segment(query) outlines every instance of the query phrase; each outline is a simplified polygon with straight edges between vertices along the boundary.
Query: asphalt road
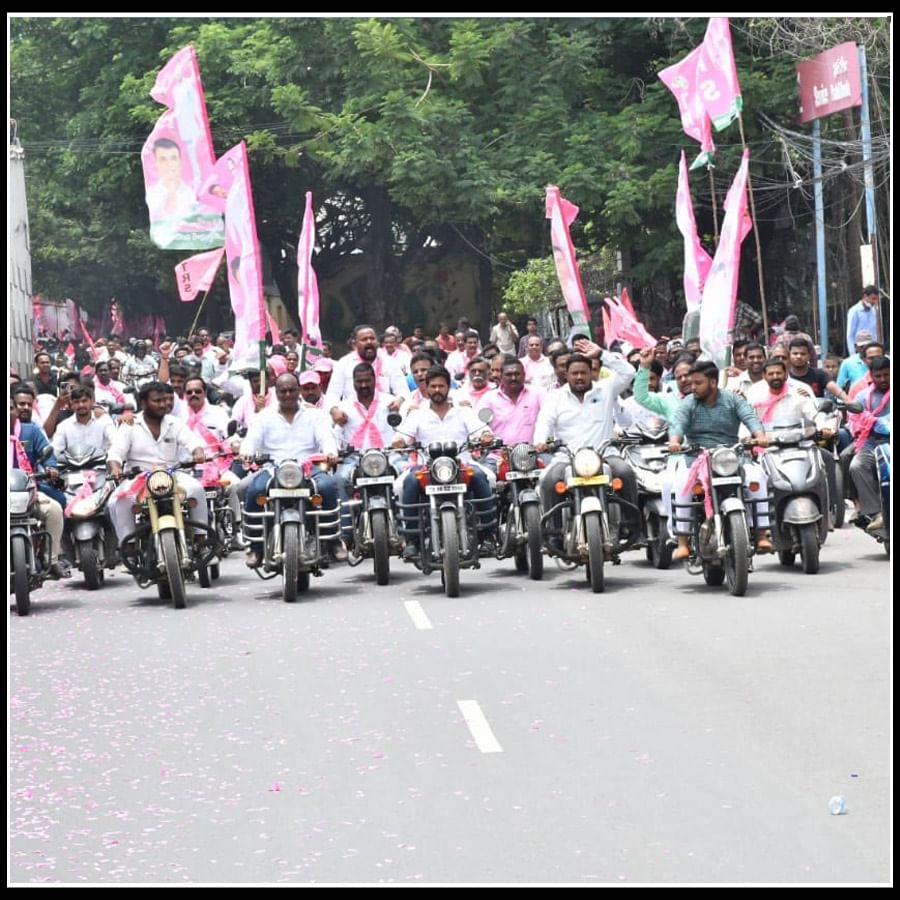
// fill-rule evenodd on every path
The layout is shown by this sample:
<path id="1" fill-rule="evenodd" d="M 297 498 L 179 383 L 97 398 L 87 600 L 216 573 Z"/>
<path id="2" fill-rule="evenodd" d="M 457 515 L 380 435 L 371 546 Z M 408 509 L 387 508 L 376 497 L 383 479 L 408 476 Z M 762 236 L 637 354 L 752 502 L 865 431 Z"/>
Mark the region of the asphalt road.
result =
<path id="1" fill-rule="evenodd" d="M 295 606 L 281 602 L 278 581 L 261 582 L 232 556 L 212 590 L 189 586 L 187 610 L 176 611 L 120 573 L 93 594 L 76 578 L 33 594 L 33 615 L 20 620 L 10 603 L 9 646 L 10 882 L 106 883 L 887 883 L 891 880 L 891 567 L 876 543 L 851 527 L 830 535 L 818 576 L 783 570 L 772 556 L 757 561 L 746 598 L 734 598 L 679 569 L 657 573 L 636 553 L 607 572 L 607 593 L 592 595 L 581 571 L 562 572 L 549 562 L 542 583 L 517 575 L 510 560 L 462 572 L 462 597 L 446 599 L 437 573 L 427 578 L 395 561 L 390 587 L 376 587 L 370 564 L 332 569 Z M 846 797 L 847 814 L 833 817 L 827 806 L 833 794 Z"/>

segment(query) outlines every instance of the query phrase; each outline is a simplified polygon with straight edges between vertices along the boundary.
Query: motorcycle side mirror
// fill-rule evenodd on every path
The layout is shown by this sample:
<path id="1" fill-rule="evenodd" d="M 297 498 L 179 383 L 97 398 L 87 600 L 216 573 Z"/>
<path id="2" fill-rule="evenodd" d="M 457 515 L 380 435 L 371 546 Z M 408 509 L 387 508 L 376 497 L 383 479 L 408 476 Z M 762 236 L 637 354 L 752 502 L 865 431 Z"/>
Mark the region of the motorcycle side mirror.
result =
<path id="1" fill-rule="evenodd" d="M 137 390 L 134 386 L 130 385 L 123 388 L 123 393 L 135 395 L 137 394 Z"/>
<path id="2" fill-rule="evenodd" d="M 38 456 L 38 462 L 42 464 L 52 457 L 54 452 L 52 445 L 48 444 L 40 453 Z"/>
<path id="3" fill-rule="evenodd" d="M 403 421 L 402 417 L 399 413 L 395 412 L 390 412 L 387 417 L 387 422 L 392 428 L 396 428 Z"/>
<path id="4" fill-rule="evenodd" d="M 816 405 L 819 412 L 826 413 L 830 413 L 834 411 L 834 403 L 829 399 L 824 398 L 816 400 Z"/>
<path id="5" fill-rule="evenodd" d="M 856 414 L 861 413 L 865 410 L 862 404 L 856 401 L 850 401 L 843 405 L 847 412 Z"/>
<path id="6" fill-rule="evenodd" d="M 488 408 L 483 407 L 478 411 L 477 415 L 480 421 L 486 424 L 488 424 L 494 419 L 494 414 L 492 410 Z"/>

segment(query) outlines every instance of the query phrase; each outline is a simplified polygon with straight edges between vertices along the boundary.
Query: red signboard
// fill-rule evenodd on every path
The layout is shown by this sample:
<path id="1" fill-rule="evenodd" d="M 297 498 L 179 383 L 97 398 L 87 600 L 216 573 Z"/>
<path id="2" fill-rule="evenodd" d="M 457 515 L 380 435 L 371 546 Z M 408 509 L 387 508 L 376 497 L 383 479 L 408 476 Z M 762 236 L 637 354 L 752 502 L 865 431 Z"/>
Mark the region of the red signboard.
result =
<path id="1" fill-rule="evenodd" d="M 797 73 L 800 96 L 800 122 L 806 123 L 850 107 L 861 105 L 861 85 L 857 45 L 853 42 L 847 42 L 798 64 Z"/>

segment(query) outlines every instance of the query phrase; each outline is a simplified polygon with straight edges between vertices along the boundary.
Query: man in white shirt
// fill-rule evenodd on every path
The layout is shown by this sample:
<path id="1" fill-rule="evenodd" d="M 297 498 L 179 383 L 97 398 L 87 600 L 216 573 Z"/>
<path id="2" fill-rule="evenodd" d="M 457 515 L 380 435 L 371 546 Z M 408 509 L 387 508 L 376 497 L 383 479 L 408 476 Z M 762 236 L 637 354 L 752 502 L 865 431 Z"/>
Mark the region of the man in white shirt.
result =
<path id="1" fill-rule="evenodd" d="M 489 369 L 489 362 L 482 357 L 476 356 L 467 365 L 467 379 L 457 390 L 452 392 L 451 396 L 454 402 L 463 405 L 468 405 L 477 411 L 483 398 L 495 388 L 488 379 Z"/>
<path id="2" fill-rule="evenodd" d="M 112 444 L 116 433 L 116 429 L 110 417 L 105 415 L 98 419 L 93 415 L 94 399 L 89 387 L 77 386 L 68 394 L 73 415 L 57 425 L 52 440 L 55 455 L 61 458 L 65 456 L 68 449 L 78 447 L 108 450 Z"/>
<path id="3" fill-rule="evenodd" d="M 96 402 L 108 406 L 120 405 L 132 409 L 136 409 L 133 394 L 125 395 L 124 390 L 127 385 L 112 380 L 109 362 L 98 362 L 95 368 L 95 376 L 94 393 Z"/>
<path id="4" fill-rule="evenodd" d="M 355 398 L 345 398 L 331 412 L 332 419 L 337 427 L 338 440 L 341 445 L 358 452 L 351 453 L 342 460 L 335 474 L 339 498 L 342 502 L 349 501 L 353 475 L 361 457 L 361 450 L 388 448 L 394 436 L 394 430 L 387 420 L 390 410 L 390 405 L 394 398 L 389 394 L 375 391 L 375 375 L 373 367 L 367 363 L 360 363 L 353 370 Z M 342 506 L 341 518 L 343 536 L 348 540 L 351 535 L 351 517 L 348 509 Z"/>
<path id="5" fill-rule="evenodd" d="M 204 463 L 206 458 L 202 440 L 188 429 L 185 423 L 167 414 L 170 402 L 171 387 L 160 382 L 150 382 L 140 390 L 142 412 L 135 416 L 133 425 L 118 428 L 108 455 L 108 464 L 112 476 L 117 479 L 122 477 L 124 469 L 139 468 L 142 473 L 178 464 L 183 450 L 187 450 L 198 465 Z M 119 487 L 110 499 L 108 508 L 119 542 L 134 530 L 133 497 L 137 478 Z M 199 482 L 182 472 L 175 472 L 178 487 L 194 502 L 189 514 L 191 520 L 205 526 L 208 520 L 204 489 Z"/>
<path id="6" fill-rule="evenodd" d="M 330 411 L 342 398 L 355 396 L 352 373 L 355 366 L 365 361 L 374 367 L 378 390 L 395 395 L 397 409 L 408 391 L 405 377 L 396 362 L 386 355 L 379 352 L 378 342 L 374 329 L 367 325 L 359 325 L 354 330 L 353 335 L 355 349 L 341 358 L 334 366 L 331 379 L 326 392 L 326 406 Z"/>
<path id="7" fill-rule="evenodd" d="M 129 357 L 124 364 L 122 370 L 122 377 L 126 382 L 139 388 L 145 383 L 154 380 L 158 369 L 158 364 L 147 352 L 147 343 L 139 339 L 133 346 L 134 355 Z"/>
<path id="8" fill-rule="evenodd" d="M 409 416 L 398 428 L 394 446 L 401 448 L 415 442 L 426 448 L 433 443 L 456 442 L 458 447 L 475 437 L 485 444 L 490 444 L 494 437 L 472 408 L 454 405 L 449 398 L 451 380 L 450 373 L 442 366 L 433 366 L 426 377 L 426 389 L 430 399 L 429 404 L 412 411 Z M 492 486 L 485 469 L 469 461 L 474 471 L 466 491 L 476 500 L 484 501 L 492 498 Z M 400 480 L 402 506 L 410 509 L 420 502 L 420 486 L 414 474 L 423 467 L 411 467 Z M 409 514 L 400 518 L 404 522 L 408 544 L 404 551 L 404 558 L 417 557 L 419 536 L 416 516 Z M 488 532 L 495 518 L 495 503 L 479 503 L 477 509 L 480 538 Z"/>
<path id="9" fill-rule="evenodd" d="M 593 382 L 590 358 L 580 353 L 571 354 L 567 364 L 567 385 L 547 394 L 544 400 L 536 422 L 534 438 L 537 452 L 545 452 L 550 438 L 563 442 L 572 452 L 584 447 L 598 448 L 613 437 L 614 415 L 618 395 L 632 383 L 636 371 L 620 354 L 602 351 L 601 362 L 611 373 L 610 377 Z M 610 455 L 603 458 L 614 476 L 624 481 L 620 496 L 631 506 L 622 504 L 623 523 L 635 525 L 637 491 L 635 475 L 629 465 L 621 458 Z M 544 509 L 549 510 L 557 501 L 553 485 L 571 475 L 571 465 L 568 455 L 557 454 L 541 476 L 540 489 Z"/>
<path id="10" fill-rule="evenodd" d="M 553 365 L 548 357 L 542 354 L 543 340 L 538 335 L 528 337 L 526 345 L 526 356 L 522 358 L 525 374 L 526 384 L 539 391 L 548 391 L 556 382 L 556 377 Z"/>
<path id="11" fill-rule="evenodd" d="M 337 448 L 330 419 L 321 410 L 301 405 L 298 379 L 294 374 L 286 373 L 277 378 L 275 385 L 277 407 L 265 409 L 253 418 L 240 450 L 247 464 L 256 453 L 271 455 L 274 464 L 289 460 L 301 462 L 314 455 L 323 455 L 332 464 L 337 463 Z M 316 490 L 323 498 L 322 510 L 338 513 L 337 487 L 332 475 L 317 469 L 311 474 Z M 267 467 L 258 472 L 247 491 L 245 502 L 245 512 L 257 513 L 259 509 L 258 498 L 266 493 L 274 471 Z M 262 543 L 252 543 L 248 554 L 247 566 L 256 569 L 262 562 Z M 339 542 L 332 544 L 332 555 L 336 561 L 347 560 L 346 552 Z"/>

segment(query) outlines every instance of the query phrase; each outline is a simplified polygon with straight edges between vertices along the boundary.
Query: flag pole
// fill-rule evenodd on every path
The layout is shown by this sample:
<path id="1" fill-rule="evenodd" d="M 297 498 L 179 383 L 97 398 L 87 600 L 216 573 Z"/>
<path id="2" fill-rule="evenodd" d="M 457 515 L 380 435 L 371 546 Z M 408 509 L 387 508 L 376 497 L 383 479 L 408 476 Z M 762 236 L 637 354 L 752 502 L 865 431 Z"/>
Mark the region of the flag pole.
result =
<path id="1" fill-rule="evenodd" d="M 717 205 L 717 201 L 714 183 L 713 168 L 712 164 L 708 164 L 707 168 L 709 176 L 712 205 L 713 218 L 714 222 L 714 237 L 715 245 L 718 246 L 719 238 L 719 231 Z"/>
<path id="2" fill-rule="evenodd" d="M 758 276 L 765 341 L 768 342 L 768 318 L 763 276 L 761 244 L 758 230 L 751 176 L 748 161 L 747 178 L 753 228 L 757 252 L 757 262 Z M 738 120 L 743 149 L 748 150 L 745 136 L 742 116 L 739 112 L 736 120 Z"/>
<path id="3" fill-rule="evenodd" d="M 188 333 L 188 338 L 194 333 L 194 329 L 199 319 L 200 314 L 204 305 L 209 294 L 209 289 L 204 294 Z"/>
<path id="4" fill-rule="evenodd" d="M 265 397 L 267 392 L 266 379 L 266 358 L 265 354 L 266 342 L 263 338 L 259 343 L 260 373 L 261 377 L 260 386 L 260 396 Z"/>

